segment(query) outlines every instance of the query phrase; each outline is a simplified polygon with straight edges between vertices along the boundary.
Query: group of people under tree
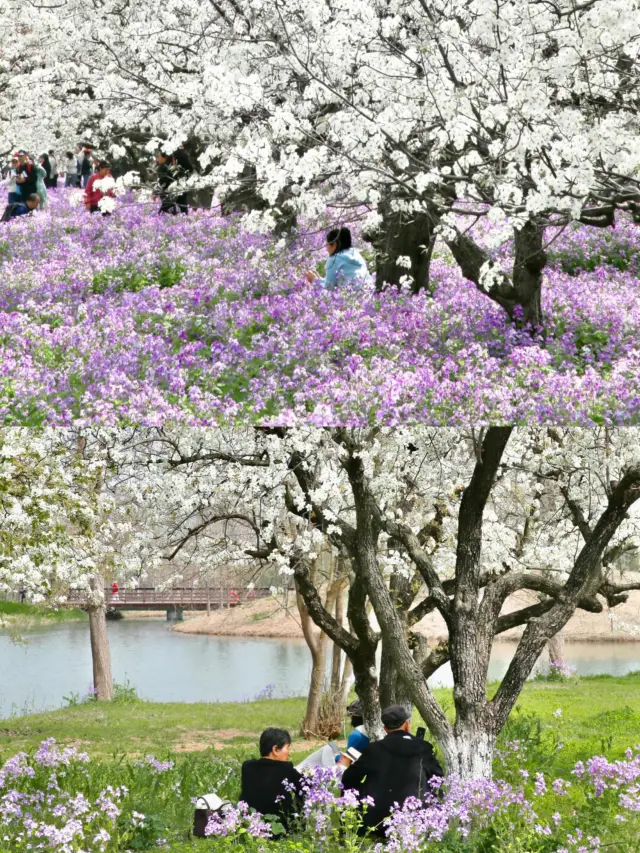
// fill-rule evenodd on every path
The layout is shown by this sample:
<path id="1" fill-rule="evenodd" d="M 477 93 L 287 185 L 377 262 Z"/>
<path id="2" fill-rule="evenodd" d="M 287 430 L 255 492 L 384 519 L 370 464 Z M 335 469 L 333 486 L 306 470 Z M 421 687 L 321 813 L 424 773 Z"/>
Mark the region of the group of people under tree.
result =
<path id="1" fill-rule="evenodd" d="M 396 803 L 401 807 L 406 800 L 414 797 L 430 803 L 437 799 L 443 770 L 430 743 L 424 740 L 424 730 L 420 729 L 416 735 L 411 735 L 411 714 L 403 705 L 395 705 L 385 709 L 381 716 L 386 735 L 383 739 L 371 743 L 364 730 L 361 707 L 357 702 L 348 707 L 354 731 L 350 735 L 345 753 L 336 752 L 333 761 L 342 772 L 342 786 L 344 790 L 355 790 L 361 801 L 366 800 L 369 804 L 362 807 L 361 832 L 384 837 L 383 821 L 390 815 Z M 295 827 L 296 815 L 300 813 L 304 792 L 302 770 L 316 765 L 328 766 L 325 755 L 330 746 L 322 748 L 296 767 L 290 762 L 291 738 L 285 729 L 268 728 L 261 734 L 259 744 L 260 758 L 247 760 L 242 764 L 240 800 L 262 815 L 278 817 L 287 832 Z"/>

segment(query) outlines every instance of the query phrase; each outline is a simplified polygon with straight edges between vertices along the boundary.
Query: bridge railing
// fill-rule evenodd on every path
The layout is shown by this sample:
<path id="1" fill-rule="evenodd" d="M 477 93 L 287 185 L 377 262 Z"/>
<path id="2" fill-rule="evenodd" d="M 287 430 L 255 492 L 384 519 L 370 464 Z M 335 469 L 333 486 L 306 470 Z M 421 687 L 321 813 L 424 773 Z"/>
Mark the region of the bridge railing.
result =
<path id="1" fill-rule="evenodd" d="M 117 593 L 113 592 L 112 587 L 108 585 L 105 589 L 105 601 L 107 605 L 131 606 L 148 607 L 155 604 L 160 608 L 168 606 L 187 607 L 191 605 L 205 605 L 209 603 L 214 607 L 222 604 L 231 605 L 266 597 L 271 594 L 269 588 L 264 587 L 248 590 L 240 587 L 218 588 L 175 588 L 160 591 L 153 588 L 119 589 Z M 68 601 L 83 603 L 86 599 L 86 592 L 78 590 L 74 590 L 69 593 Z"/>

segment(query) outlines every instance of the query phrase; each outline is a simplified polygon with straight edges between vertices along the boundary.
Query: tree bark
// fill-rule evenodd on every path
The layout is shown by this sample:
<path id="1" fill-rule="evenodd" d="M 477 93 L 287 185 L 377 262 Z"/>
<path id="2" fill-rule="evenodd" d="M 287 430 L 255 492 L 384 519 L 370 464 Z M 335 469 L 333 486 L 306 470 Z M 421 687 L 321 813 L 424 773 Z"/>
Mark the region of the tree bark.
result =
<path id="1" fill-rule="evenodd" d="M 519 326 L 530 326 L 537 329 L 543 328 L 543 317 L 541 305 L 542 277 L 547 261 L 547 256 L 543 247 L 544 225 L 539 222 L 529 221 L 518 231 L 514 232 L 514 256 L 513 269 L 511 278 L 496 269 L 495 279 L 488 287 L 481 279 L 481 272 L 484 265 L 490 262 L 490 255 L 466 234 L 458 234 L 456 239 L 446 241 L 463 275 L 489 297 L 503 308 L 511 319 Z"/>
<path id="2" fill-rule="evenodd" d="M 411 290 L 414 294 L 429 288 L 430 265 L 435 238 L 433 233 L 438 220 L 435 210 L 409 213 L 392 210 L 390 204 L 386 203 L 381 206 L 382 221 L 380 230 L 368 238 L 376 252 L 376 289 L 381 290 L 388 285 L 398 286 L 402 277 L 410 275 L 412 279 Z M 410 268 L 397 264 L 399 257 L 408 257 L 411 263 Z"/>
<path id="3" fill-rule="evenodd" d="M 456 728 L 456 732 L 452 737 L 439 741 L 442 750 L 448 775 L 457 775 L 464 781 L 487 778 L 491 778 L 494 752 L 496 740 L 495 736 L 486 730 L 484 726 L 476 724 Z"/>
<path id="4" fill-rule="evenodd" d="M 515 232 L 515 256 L 513 272 L 513 282 L 515 294 L 513 316 L 524 325 L 529 325 L 535 328 L 543 328 L 543 319 L 541 302 L 542 282 L 542 275 L 547 263 L 547 256 L 543 246 L 544 229 L 542 225 L 530 220 L 519 230 Z"/>
<path id="5" fill-rule="evenodd" d="M 334 642 L 332 652 L 331 690 L 332 694 L 338 696 L 341 692 L 341 688 L 342 680 L 341 676 L 342 672 L 342 651 L 339 645 Z M 336 622 L 342 627 L 344 624 L 344 598 L 342 585 L 336 597 L 335 608 L 335 612 Z"/>
<path id="6" fill-rule="evenodd" d="M 324 691 L 325 681 L 326 653 L 327 648 L 326 635 L 321 635 L 317 647 L 311 649 L 312 667 L 305 716 L 301 726 L 301 733 L 305 736 L 318 736 L 318 723 L 320 707 Z"/>
<path id="7" fill-rule="evenodd" d="M 558 663 L 563 664 L 565 663 L 564 640 L 561 634 L 557 634 L 549 640 L 547 646 L 549 661 L 551 663 Z"/>
<path id="8" fill-rule="evenodd" d="M 301 728 L 302 735 L 317 735 L 320 707 L 325 688 L 327 654 L 329 638 L 328 634 L 322 630 L 315 631 L 313 622 L 302 595 L 298 592 L 296 596 L 297 605 L 304 637 L 311 654 L 312 666 L 309 690 L 305 715 Z M 332 565 L 323 609 L 330 613 L 336 610 L 336 600 L 340 591 L 341 583 L 335 580 Z M 316 581 L 317 569 L 315 564 L 311 574 L 312 581 L 315 585 Z"/>
<path id="9" fill-rule="evenodd" d="M 96 691 L 96 696 L 99 701 L 107 701 L 113 699 L 113 687 L 110 652 L 104 593 L 104 579 L 102 575 L 96 574 L 91 577 L 88 611 L 93 673 L 93 684 Z"/>

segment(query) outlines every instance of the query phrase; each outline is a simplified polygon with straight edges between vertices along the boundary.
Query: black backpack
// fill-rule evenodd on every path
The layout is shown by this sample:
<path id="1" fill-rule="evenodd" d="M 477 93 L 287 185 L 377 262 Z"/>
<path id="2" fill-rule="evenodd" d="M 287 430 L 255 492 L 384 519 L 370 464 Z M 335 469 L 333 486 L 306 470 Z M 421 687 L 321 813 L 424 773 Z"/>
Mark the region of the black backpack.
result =
<path id="1" fill-rule="evenodd" d="M 85 154 L 81 162 L 81 175 L 88 175 L 92 174 L 93 170 L 92 160 L 91 155 L 85 152 Z"/>

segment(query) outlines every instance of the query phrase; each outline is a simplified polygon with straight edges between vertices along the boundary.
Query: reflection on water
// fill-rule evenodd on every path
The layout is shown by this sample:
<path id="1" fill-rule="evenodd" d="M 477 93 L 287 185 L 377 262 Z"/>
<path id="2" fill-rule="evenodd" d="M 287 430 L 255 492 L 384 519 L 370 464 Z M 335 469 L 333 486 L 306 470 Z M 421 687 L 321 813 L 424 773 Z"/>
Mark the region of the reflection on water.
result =
<path id="1" fill-rule="evenodd" d="M 124 620 L 109 624 L 114 679 L 121 683 L 128 681 L 143 698 L 159 701 L 235 701 L 252 698 L 268 684 L 275 685 L 274 695 L 300 695 L 306 691 L 310 670 L 310 657 L 304 641 L 176 634 L 164 621 Z M 0 634 L 0 718 L 14 713 L 59 707 L 70 694 L 86 694 L 91 678 L 91 663 L 87 623 L 73 623 L 37 629 L 28 633 L 28 644 L 13 645 L 6 634 Z M 565 646 L 567 660 L 581 675 L 603 673 L 621 675 L 640 668 L 640 643 L 574 643 Z M 504 676 L 516 644 L 495 643 L 489 673 L 491 680 Z M 451 685 L 451 670 L 444 666 L 430 682 L 434 685 Z"/>

